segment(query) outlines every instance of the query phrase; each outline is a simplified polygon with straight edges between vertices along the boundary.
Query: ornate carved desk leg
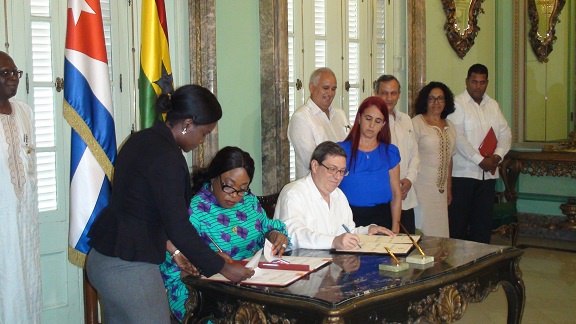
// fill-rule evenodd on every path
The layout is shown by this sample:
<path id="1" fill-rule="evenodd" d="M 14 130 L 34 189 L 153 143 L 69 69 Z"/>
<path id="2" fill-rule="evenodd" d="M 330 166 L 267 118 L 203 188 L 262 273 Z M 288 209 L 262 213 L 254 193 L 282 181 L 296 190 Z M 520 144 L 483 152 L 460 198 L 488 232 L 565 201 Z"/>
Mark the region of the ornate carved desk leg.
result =
<path id="1" fill-rule="evenodd" d="M 505 157 L 499 167 L 500 174 L 502 175 L 502 179 L 504 183 L 505 189 L 505 196 L 507 201 L 512 202 L 516 202 L 518 198 L 518 194 L 516 190 L 516 185 L 517 181 L 521 168 L 521 162 L 517 160 Z"/>
<path id="2" fill-rule="evenodd" d="M 506 295 L 508 304 L 508 314 L 507 323 L 520 323 L 522 318 L 525 300 L 525 287 L 522 278 L 522 273 L 519 267 L 520 257 L 519 257 L 510 263 L 510 281 L 503 281 L 501 283 Z"/>
<path id="3" fill-rule="evenodd" d="M 511 244 L 515 247 L 517 245 L 518 231 L 519 233 L 518 223 L 513 223 L 509 225 L 508 232 L 510 236 L 511 240 Z"/>
<path id="4" fill-rule="evenodd" d="M 183 319 L 183 323 L 188 324 L 194 323 L 194 318 L 198 315 L 199 309 L 198 310 L 199 304 L 199 295 L 197 290 L 190 285 L 186 285 L 188 290 L 189 296 L 185 304 L 186 313 Z"/>

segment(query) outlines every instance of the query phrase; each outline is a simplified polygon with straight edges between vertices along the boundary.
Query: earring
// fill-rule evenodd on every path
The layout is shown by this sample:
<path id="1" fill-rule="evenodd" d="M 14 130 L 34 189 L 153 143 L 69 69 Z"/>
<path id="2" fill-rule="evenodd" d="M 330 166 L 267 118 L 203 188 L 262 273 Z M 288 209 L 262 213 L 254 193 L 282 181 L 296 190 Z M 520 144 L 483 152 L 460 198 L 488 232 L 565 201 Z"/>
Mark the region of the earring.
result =
<path id="1" fill-rule="evenodd" d="M 182 135 L 185 135 L 187 132 L 187 127 L 186 127 L 182 130 L 181 134 L 182 132 Z"/>

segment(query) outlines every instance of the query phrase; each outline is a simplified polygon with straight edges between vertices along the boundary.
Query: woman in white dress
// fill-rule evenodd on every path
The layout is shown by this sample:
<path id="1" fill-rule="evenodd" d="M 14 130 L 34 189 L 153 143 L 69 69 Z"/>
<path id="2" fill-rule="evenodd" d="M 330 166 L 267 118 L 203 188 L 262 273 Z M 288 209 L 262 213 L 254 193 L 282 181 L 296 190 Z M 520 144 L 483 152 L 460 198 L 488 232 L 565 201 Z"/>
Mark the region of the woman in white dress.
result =
<path id="1" fill-rule="evenodd" d="M 415 217 L 416 227 L 421 230 L 424 235 L 444 237 L 449 237 L 448 206 L 452 200 L 451 186 L 452 156 L 455 152 L 456 132 L 454 125 L 445 117 L 454 112 L 454 97 L 452 92 L 445 84 L 438 82 L 431 82 L 420 91 L 415 107 L 416 115 L 412 120 L 420 155 L 420 167 L 417 181 L 414 185 L 419 205 L 415 209 Z"/>

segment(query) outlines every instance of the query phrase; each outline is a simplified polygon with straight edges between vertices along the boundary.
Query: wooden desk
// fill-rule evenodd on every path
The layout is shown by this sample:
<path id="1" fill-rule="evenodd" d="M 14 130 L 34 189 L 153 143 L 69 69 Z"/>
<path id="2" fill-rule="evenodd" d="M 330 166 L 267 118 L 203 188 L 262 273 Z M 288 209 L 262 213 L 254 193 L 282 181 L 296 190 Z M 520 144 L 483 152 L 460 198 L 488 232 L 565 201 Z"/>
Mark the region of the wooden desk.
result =
<path id="1" fill-rule="evenodd" d="M 217 323 L 221 320 L 234 323 L 329 323 L 438 322 L 453 321 L 462 318 L 469 303 L 482 301 L 501 284 L 506 294 L 508 302 L 508 323 L 519 323 L 522 317 L 525 299 L 525 290 L 519 265 L 520 257 L 524 252 L 520 249 L 445 238 L 422 237 L 421 244 L 426 253 L 435 256 L 435 261 L 429 268 L 419 269 L 411 264 L 409 269 L 399 273 L 379 272 L 378 265 L 390 257 L 379 255 L 364 255 L 334 254 L 335 262 L 284 288 L 243 286 L 213 282 L 190 277 L 183 278 L 190 292 L 185 323 L 203 323 L 210 318 Z M 319 250 L 295 250 L 294 255 L 328 256 L 330 252 Z M 350 271 L 346 273 L 341 266 Z"/>

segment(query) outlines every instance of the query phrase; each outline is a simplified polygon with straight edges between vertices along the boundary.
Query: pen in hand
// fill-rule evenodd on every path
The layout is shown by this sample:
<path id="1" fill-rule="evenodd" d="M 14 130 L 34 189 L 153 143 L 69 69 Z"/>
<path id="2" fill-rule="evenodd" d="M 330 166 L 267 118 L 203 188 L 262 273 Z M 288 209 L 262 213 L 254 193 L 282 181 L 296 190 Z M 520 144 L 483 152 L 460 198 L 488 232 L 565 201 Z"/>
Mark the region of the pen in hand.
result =
<path id="1" fill-rule="evenodd" d="M 345 224 L 342 224 L 342 226 L 346 232 L 352 234 L 349 229 Z M 359 243 L 358 246 L 361 250 L 362 248 L 362 247 Z"/>
<path id="2" fill-rule="evenodd" d="M 219 252 L 223 252 L 223 251 L 213 239 L 207 234 L 205 234 L 206 236 L 218 250 Z"/>

